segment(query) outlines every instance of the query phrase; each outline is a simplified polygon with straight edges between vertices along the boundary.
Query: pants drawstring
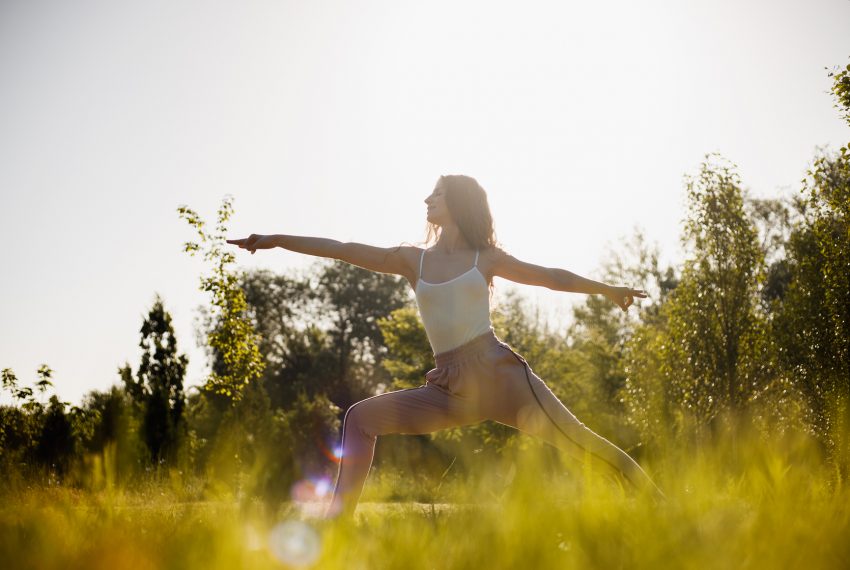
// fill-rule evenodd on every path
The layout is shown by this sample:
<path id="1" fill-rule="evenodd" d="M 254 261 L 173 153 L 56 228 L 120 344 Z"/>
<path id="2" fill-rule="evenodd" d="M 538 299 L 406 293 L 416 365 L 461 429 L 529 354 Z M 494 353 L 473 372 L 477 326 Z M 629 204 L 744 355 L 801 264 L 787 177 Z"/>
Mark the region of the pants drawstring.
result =
<path id="1" fill-rule="evenodd" d="M 620 473 L 629 483 L 634 484 L 628 477 L 624 471 L 603 457 L 589 450 L 585 447 L 581 445 L 568 435 L 546 410 L 542 403 L 537 396 L 534 389 L 529 376 L 528 371 L 529 366 L 526 360 L 508 346 L 504 345 L 514 356 L 517 360 L 523 364 L 526 378 L 532 394 L 542 410 L 552 423 L 566 438 L 577 446 L 582 449 L 611 466 L 614 470 Z"/>

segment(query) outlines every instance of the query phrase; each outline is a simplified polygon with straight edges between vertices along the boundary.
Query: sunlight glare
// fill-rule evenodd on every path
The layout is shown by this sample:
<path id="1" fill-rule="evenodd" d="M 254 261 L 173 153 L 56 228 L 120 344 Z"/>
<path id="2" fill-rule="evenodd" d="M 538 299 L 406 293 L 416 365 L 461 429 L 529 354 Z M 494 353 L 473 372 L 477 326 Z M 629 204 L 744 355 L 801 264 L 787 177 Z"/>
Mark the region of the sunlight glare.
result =
<path id="1" fill-rule="evenodd" d="M 302 521 L 290 520 L 277 524 L 269 533 L 269 550 L 278 561 L 293 566 L 308 566 L 313 564 L 319 556 L 321 548 L 321 540 L 317 532 L 310 526 Z"/>

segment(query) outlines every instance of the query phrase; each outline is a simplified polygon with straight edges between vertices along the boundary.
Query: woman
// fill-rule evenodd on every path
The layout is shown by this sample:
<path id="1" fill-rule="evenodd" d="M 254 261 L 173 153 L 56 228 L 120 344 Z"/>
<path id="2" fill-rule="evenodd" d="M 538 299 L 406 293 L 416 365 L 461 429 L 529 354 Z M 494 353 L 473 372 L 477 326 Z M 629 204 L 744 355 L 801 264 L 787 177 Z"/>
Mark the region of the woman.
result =
<path id="1" fill-rule="evenodd" d="M 343 243 L 332 239 L 282 235 L 256 235 L 227 242 L 251 251 L 279 247 L 307 254 L 337 259 L 371 270 L 405 276 L 413 289 L 426 333 L 435 355 L 436 367 L 426 374 L 424 386 L 380 394 L 353 404 L 345 414 L 342 433 L 342 454 L 332 499 L 324 518 L 352 517 L 372 462 L 377 436 L 387 434 L 425 434 L 441 429 L 493 420 L 539 437 L 581 459 L 588 456 L 641 490 L 648 490 L 660 499 L 663 494 L 634 460 L 618 447 L 589 429 L 565 407 L 518 353 L 495 335 L 489 316 L 489 301 L 495 275 L 519 283 L 546 287 L 555 290 L 604 295 L 625 311 L 637 297 L 647 297 L 644 291 L 598 283 L 561 269 L 544 267 L 517 260 L 497 246 L 486 193 L 474 178 L 461 175 L 441 176 L 431 194 L 426 198 L 428 227 L 426 246 L 436 237 L 436 243 L 426 250 L 413 246 L 382 248 L 356 243 Z"/>

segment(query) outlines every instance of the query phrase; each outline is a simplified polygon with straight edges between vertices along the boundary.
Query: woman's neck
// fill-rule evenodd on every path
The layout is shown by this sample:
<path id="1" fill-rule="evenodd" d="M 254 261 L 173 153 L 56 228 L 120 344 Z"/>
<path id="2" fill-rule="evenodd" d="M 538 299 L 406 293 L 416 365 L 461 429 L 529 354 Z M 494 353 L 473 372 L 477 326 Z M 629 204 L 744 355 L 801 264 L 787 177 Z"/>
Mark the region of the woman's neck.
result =
<path id="1" fill-rule="evenodd" d="M 459 250 L 465 250 L 472 249 L 468 242 L 464 239 L 457 226 L 451 225 L 442 227 L 439 239 L 435 245 L 434 249 L 442 252 L 451 254 Z"/>

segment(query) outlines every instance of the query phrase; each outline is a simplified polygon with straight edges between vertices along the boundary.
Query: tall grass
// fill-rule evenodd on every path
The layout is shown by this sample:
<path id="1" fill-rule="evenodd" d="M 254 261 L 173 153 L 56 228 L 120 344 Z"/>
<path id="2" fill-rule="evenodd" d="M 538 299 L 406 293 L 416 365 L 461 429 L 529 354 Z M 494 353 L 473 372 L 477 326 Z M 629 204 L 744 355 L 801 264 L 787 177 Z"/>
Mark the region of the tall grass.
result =
<path id="1" fill-rule="evenodd" d="M 683 443 L 640 461 L 669 497 L 663 504 L 633 491 L 614 479 L 529 438 L 515 453 L 479 462 L 465 476 L 450 468 L 437 479 L 377 470 L 370 474 L 354 520 L 327 522 L 310 517 L 306 505 L 290 501 L 274 506 L 263 500 L 210 487 L 195 500 L 173 478 L 131 491 L 104 484 L 99 490 L 81 491 L 58 487 L 31 487 L 3 495 L 0 510 L 0 564 L 5 568 L 276 568 L 297 567 L 362 569 L 527 568 L 850 568 L 850 494 L 817 444 L 805 434 L 791 431 L 768 437 L 740 428 L 719 434 L 711 443 Z M 321 513 L 323 504 L 313 504 L 314 513 Z"/>

